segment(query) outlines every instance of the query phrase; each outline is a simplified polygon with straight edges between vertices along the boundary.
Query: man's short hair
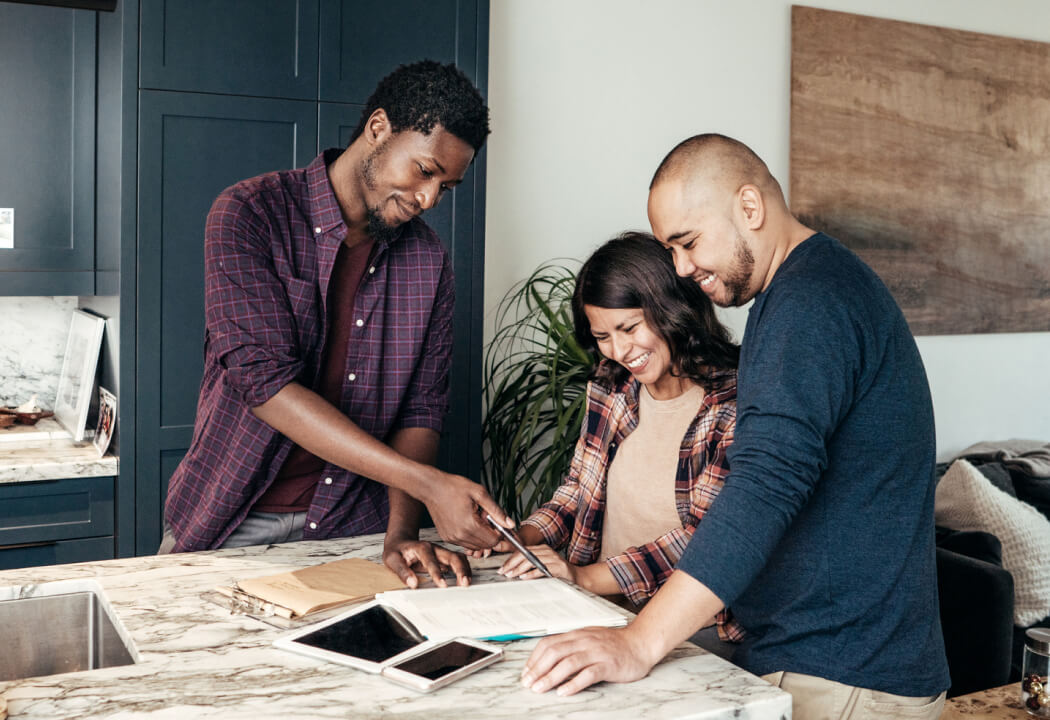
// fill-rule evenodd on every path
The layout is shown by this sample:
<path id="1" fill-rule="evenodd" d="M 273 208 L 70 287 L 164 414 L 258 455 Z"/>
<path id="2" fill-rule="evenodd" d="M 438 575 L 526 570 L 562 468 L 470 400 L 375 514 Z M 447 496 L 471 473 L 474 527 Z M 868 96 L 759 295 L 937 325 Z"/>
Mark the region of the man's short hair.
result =
<path id="1" fill-rule="evenodd" d="M 443 65 L 431 59 L 400 66 L 381 80 L 367 101 L 358 126 L 351 137 L 351 143 L 363 133 L 368 119 L 376 109 L 382 108 L 386 113 L 394 133 L 412 129 L 428 136 L 437 124 L 470 145 L 477 153 L 489 133 L 489 112 L 480 93 L 469 79 L 453 64 Z"/>
<path id="2" fill-rule="evenodd" d="M 745 144 L 735 139 L 716 133 L 707 133 L 690 137 L 676 145 L 665 157 L 656 170 L 649 186 L 650 190 L 665 180 L 679 177 L 685 173 L 694 173 L 702 162 L 714 176 L 723 178 L 738 185 L 745 182 L 754 183 L 763 188 L 773 185 L 779 186 L 771 175 L 764 161 Z"/>

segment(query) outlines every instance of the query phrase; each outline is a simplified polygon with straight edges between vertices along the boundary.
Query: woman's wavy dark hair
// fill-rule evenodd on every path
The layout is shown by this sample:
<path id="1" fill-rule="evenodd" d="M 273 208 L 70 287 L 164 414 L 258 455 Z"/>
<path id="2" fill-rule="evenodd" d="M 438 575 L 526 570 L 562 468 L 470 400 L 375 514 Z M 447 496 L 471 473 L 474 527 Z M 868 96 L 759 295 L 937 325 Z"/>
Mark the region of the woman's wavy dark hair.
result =
<path id="1" fill-rule="evenodd" d="M 640 308 L 649 327 L 667 343 L 675 374 L 688 378 L 710 391 L 715 372 L 737 368 L 740 347 L 732 342 L 730 333 L 717 319 L 713 304 L 694 281 L 677 275 L 670 254 L 651 234 L 637 231 L 624 233 L 608 241 L 591 255 L 578 273 L 572 303 L 575 336 L 580 345 L 597 359 L 601 357 L 584 309 L 585 305 L 614 309 Z M 614 386 L 624 381 L 630 372 L 617 362 L 608 362 L 597 365 L 593 378 Z"/>

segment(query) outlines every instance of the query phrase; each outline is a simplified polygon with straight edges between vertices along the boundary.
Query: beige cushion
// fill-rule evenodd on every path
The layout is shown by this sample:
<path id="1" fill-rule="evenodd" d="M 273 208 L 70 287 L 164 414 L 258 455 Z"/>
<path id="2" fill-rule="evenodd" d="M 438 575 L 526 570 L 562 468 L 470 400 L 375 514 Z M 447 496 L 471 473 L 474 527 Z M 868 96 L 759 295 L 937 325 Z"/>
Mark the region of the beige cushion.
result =
<path id="1" fill-rule="evenodd" d="M 1014 623 L 1020 626 L 1028 626 L 1050 615 L 1050 521 L 1032 506 L 1017 499 L 997 488 L 966 460 L 955 460 L 937 486 L 935 500 L 935 515 L 937 524 L 958 531 L 983 531 L 996 535 L 1002 546 L 1003 567 L 1013 575 L 1015 590 Z"/>

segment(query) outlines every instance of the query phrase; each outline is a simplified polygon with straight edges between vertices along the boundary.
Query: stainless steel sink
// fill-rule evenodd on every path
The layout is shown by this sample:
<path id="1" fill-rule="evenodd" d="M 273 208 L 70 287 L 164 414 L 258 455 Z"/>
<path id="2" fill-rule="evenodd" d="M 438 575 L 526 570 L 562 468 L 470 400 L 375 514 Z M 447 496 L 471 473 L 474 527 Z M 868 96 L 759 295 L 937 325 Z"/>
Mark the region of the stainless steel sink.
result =
<path id="1" fill-rule="evenodd" d="M 4 649 L 0 654 L 0 680 L 10 680 L 133 664 L 137 653 L 126 645 L 116 627 L 107 604 L 93 591 L 73 592 L 0 601 L 0 634 L 3 638 Z"/>

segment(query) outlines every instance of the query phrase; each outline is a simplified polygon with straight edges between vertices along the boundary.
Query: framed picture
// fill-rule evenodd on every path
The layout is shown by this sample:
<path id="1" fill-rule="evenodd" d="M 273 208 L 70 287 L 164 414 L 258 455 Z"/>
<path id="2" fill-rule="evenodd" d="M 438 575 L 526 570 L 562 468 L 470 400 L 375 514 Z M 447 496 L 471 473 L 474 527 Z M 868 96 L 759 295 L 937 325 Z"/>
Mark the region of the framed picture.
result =
<path id="1" fill-rule="evenodd" d="M 105 318 L 80 310 L 74 310 L 57 391 L 54 413 L 56 418 L 70 433 L 75 443 L 84 440 L 86 420 L 95 384 L 95 377 L 105 323 Z"/>
<path id="2" fill-rule="evenodd" d="M 98 451 L 100 457 L 104 456 L 109 446 L 115 427 L 117 414 L 116 409 L 116 398 L 109 390 L 99 386 L 98 420 L 93 440 L 93 444 Z"/>

